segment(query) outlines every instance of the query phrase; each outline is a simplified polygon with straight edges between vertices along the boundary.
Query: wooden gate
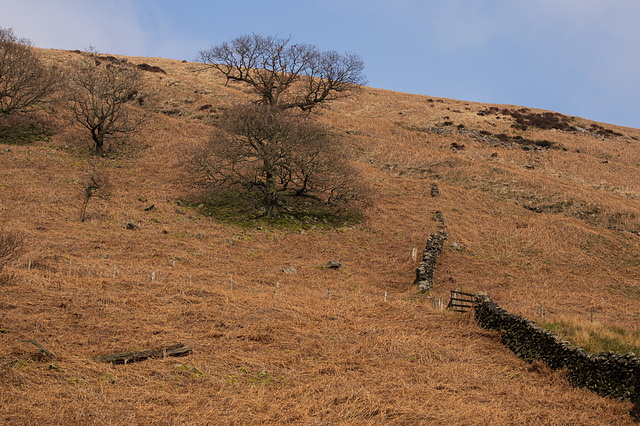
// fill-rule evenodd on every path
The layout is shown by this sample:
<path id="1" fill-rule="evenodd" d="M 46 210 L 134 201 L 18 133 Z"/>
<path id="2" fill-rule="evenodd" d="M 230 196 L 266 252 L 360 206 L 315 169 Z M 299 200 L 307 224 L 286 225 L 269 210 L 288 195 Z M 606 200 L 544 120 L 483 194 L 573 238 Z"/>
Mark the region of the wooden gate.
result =
<path id="1" fill-rule="evenodd" d="M 475 301 L 475 295 L 468 293 L 462 292 L 458 290 L 451 290 L 451 296 L 450 301 L 447 307 L 457 312 L 466 312 L 471 309 L 472 309 Z"/>

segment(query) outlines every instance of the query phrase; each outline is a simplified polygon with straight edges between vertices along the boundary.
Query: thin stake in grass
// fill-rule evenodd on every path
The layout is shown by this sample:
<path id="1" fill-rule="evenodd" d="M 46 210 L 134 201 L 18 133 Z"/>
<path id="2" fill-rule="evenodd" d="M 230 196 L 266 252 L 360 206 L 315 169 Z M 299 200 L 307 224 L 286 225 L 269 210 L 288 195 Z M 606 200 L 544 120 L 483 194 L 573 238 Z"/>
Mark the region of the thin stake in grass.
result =
<path id="1" fill-rule="evenodd" d="M 112 273 L 113 279 L 116 279 L 116 266 L 114 263 L 113 268 L 113 275 Z"/>
<path id="2" fill-rule="evenodd" d="M 279 282 L 277 282 L 276 285 L 276 289 L 275 294 L 278 295 L 279 291 Z"/>

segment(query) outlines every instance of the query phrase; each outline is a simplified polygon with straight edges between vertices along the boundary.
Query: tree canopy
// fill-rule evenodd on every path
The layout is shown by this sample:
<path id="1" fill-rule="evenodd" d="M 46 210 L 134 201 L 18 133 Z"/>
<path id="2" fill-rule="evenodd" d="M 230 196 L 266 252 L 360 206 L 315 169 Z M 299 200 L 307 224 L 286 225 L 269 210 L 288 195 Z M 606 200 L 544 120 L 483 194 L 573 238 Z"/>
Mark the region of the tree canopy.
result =
<path id="1" fill-rule="evenodd" d="M 289 195 L 310 197 L 330 204 L 351 202 L 362 195 L 355 172 L 341 154 L 340 149 L 324 127 L 305 117 L 266 105 L 241 105 L 228 110 L 220 121 L 218 133 L 193 155 L 192 164 L 201 184 L 212 187 L 238 187 L 250 192 L 261 194 L 267 217 L 278 217 L 280 204 L 284 196 Z"/>
<path id="2" fill-rule="evenodd" d="M 133 67 L 112 63 L 103 65 L 92 56 L 88 56 L 75 63 L 74 72 L 70 75 L 69 94 L 70 107 L 77 122 L 89 131 L 93 140 L 96 154 L 105 155 L 105 141 L 110 138 L 134 132 L 143 121 L 144 117 L 129 107 L 128 103 L 136 97 L 143 84 L 138 71 Z"/>
<path id="3" fill-rule="evenodd" d="M 16 37 L 12 29 L 0 28 L 0 117 L 15 113 L 26 112 L 43 101 L 48 96 L 54 92 L 61 78 L 59 73 L 56 69 L 43 65 L 31 47 L 31 42 L 27 39 Z"/>
<path id="4" fill-rule="evenodd" d="M 306 112 L 323 103 L 347 95 L 367 83 L 363 73 L 364 63 L 358 55 L 352 53 L 340 54 L 334 51 L 321 51 L 312 44 L 291 44 L 291 38 L 281 38 L 253 34 L 243 36 L 199 52 L 197 60 L 211 68 L 218 70 L 226 77 L 227 81 L 236 81 L 248 84 L 258 96 L 257 102 L 281 109 L 298 108 Z"/>

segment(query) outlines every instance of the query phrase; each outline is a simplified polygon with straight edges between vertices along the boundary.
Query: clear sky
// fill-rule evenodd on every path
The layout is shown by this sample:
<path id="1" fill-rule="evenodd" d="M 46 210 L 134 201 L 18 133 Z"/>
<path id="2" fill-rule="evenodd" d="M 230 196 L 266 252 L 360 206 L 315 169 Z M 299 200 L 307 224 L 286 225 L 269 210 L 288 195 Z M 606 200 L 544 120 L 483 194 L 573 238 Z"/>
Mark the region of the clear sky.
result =
<path id="1" fill-rule="evenodd" d="M 546 109 L 599 121 L 640 128 L 640 0 L 260 0 L 0 0 L 0 27 L 13 28 L 16 36 L 30 38 L 37 47 L 65 49 L 84 49 L 92 46 L 102 53 L 194 60 L 198 51 L 245 34 L 291 36 L 295 42 L 313 44 L 323 50 L 357 53 L 363 58 L 369 85 L 377 88 L 478 102 L 509 104 Z"/>

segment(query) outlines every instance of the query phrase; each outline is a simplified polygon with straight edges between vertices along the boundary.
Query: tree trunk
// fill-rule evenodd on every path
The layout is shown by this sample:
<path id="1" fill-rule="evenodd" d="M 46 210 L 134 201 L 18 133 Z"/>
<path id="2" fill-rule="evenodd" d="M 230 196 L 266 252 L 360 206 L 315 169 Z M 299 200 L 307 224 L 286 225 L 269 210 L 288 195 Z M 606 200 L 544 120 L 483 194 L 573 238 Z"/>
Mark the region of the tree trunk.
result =
<path id="1" fill-rule="evenodd" d="M 82 211 L 81 218 L 81 222 L 84 222 L 85 220 L 85 216 L 88 203 L 91 196 L 91 194 L 88 190 L 85 196 L 85 199 Z"/>
<path id="2" fill-rule="evenodd" d="M 266 172 L 266 194 L 265 201 L 267 212 L 267 217 L 274 219 L 279 217 L 278 202 L 276 180 L 276 178 L 274 174 L 270 172 Z"/>
<path id="3" fill-rule="evenodd" d="M 95 144 L 95 153 L 100 156 L 104 156 L 104 136 L 99 133 L 97 129 L 93 129 L 92 132 L 92 138 Z"/>

